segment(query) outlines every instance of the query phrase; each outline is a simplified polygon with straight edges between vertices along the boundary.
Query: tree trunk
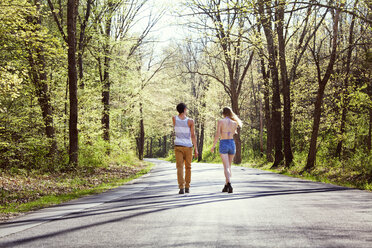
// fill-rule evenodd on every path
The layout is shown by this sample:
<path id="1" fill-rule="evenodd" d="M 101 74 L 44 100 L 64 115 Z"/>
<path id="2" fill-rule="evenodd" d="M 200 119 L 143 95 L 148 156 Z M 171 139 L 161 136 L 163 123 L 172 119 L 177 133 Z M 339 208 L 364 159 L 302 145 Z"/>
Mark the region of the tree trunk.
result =
<path id="1" fill-rule="evenodd" d="M 105 33 L 106 37 L 106 43 L 104 49 L 104 65 L 103 86 L 102 99 L 103 107 L 104 107 L 102 119 L 103 133 L 103 137 L 105 141 L 110 142 L 110 76 L 109 72 L 110 66 L 110 37 L 111 33 L 112 15 L 108 16 L 110 17 L 107 17 Z"/>
<path id="2" fill-rule="evenodd" d="M 279 51 L 279 62 L 280 66 L 281 78 L 283 90 L 284 110 L 283 133 L 284 146 L 285 166 L 289 167 L 293 160 L 293 157 L 291 145 L 291 111 L 290 88 L 290 82 L 288 78 L 286 61 L 285 48 L 285 41 L 283 32 L 284 18 L 284 11 L 285 1 L 280 0 L 277 9 L 277 13 L 278 21 L 277 28 Z"/>
<path id="3" fill-rule="evenodd" d="M 65 91 L 65 95 L 64 114 L 65 115 L 64 122 L 64 146 L 66 149 L 66 150 L 68 149 L 67 144 L 67 131 L 68 123 L 67 125 L 68 119 L 67 121 L 68 113 L 68 104 L 69 90 L 69 86 L 68 77 L 66 81 Z"/>
<path id="4" fill-rule="evenodd" d="M 237 133 L 238 134 L 234 135 L 234 139 L 236 147 L 236 152 L 233 163 L 234 162 L 236 164 L 240 164 L 242 160 L 241 151 L 241 142 L 240 127 L 238 127 Z M 238 104 L 238 98 L 234 96 L 231 99 L 232 105 L 232 109 L 234 113 L 238 116 L 240 115 L 240 112 Z"/>
<path id="5" fill-rule="evenodd" d="M 337 145 L 336 149 L 335 156 L 341 158 L 341 155 L 343 143 L 343 137 L 345 130 L 346 119 L 347 113 L 347 108 L 346 103 L 344 103 L 342 107 L 341 125 L 340 126 L 340 138 L 341 136 L 339 143 Z M 345 99 L 343 100 L 345 101 Z"/>
<path id="6" fill-rule="evenodd" d="M 153 156 L 153 139 L 151 136 L 150 141 L 150 152 L 149 157 L 152 158 Z"/>
<path id="7" fill-rule="evenodd" d="M 372 106 L 369 111 L 369 128 L 367 144 L 368 151 L 371 152 L 372 144 Z"/>
<path id="8" fill-rule="evenodd" d="M 371 152 L 372 144 L 372 106 L 370 106 L 369 111 L 369 128 L 367 140 L 367 148 L 369 152 Z M 369 84 L 368 91 L 369 97 L 371 101 L 372 99 L 372 84 Z"/>
<path id="9" fill-rule="evenodd" d="M 167 137 L 165 134 L 163 137 L 163 156 L 164 158 L 167 154 Z"/>
<path id="10" fill-rule="evenodd" d="M 328 81 L 332 73 L 334 64 L 336 60 L 337 51 L 337 47 L 338 27 L 339 17 L 341 10 L 340 8 L 337 8 L 334 18 L 333 27 L 332 50 L 329 63 L 327 69 L 323 78 L 319 83 L 319 87 L 315 104 L 312 135 L 310 143 L 310 147 L 309 151 L 306 165 L 304 170 L 309 171 L 314 168 L 315 164 L 316 155 L 317 149 L 317 140 L 319 128 L 320 119 L 321 115 L 321 109 L 324 93 L 325 88 Z M 320 79 L 320 69 L 319 60 L 317 65 L 318 69 L 318 79 Z"/>
<path id="11" fill-rule="evenodd" d="M 67 27 L 68 59 L 68 66 L 69 88 L 70 107 L 69 130 L 69 161 L 70 165 L 74 166 L 78 166 L 78 130 L 77 126 L 78 122 L 78 109 L 77 86 L 77 80 L 76 57 L 76 20 L 77 12 L 78 0 L 68 0 L 67 7 Z"/>
<path id="12" fill-rule="evenodd" d="M 354 32 L 355 20 L 355 16 L 353 16 L 352 19 L 350 26 L 349 33 L 348 45 L 349 47 L 347 55 L 346 66 L 346 74 L 344 82 L 343 102 L 342 107 L 342 112 L 340 130 L 340 134 L 341 138 L 337 146 L 335 155 L 340 158 L 341 156 L 342 149 L 346 122 L 347 115 L 349 102 L 349 98 L 348 100 L 349 94 L 348 90 L 349 82 L 349 78 L 351 62 L 352 52 L 354 47 L 353 42 L 354 44 Z M 358 0 L 356 0 L 354 4 L 354 10 L 358 4 Z"/>
<path id="13" fill-rule="evenodd" d="M 258 88 L 259 108 L 259 119 L 260 137 L 260 156 L 262 156 L 264 152 L 263 143 L 263 108 L 262 99 L 260 95 L 261 91 L 261 88 L 259 84 Z"/>
<path id="14" fill-rule="evenodd" d="M 88 0 L 87 3 L 87 7 L 85 17 L 81 26 L 79 39 L 78 48 L 78 63 L 79 73 L 80 87 L 83 88 L 84 88 L 84 81 L 82 80 L 84 75 L 83 64 L 84 44 L 85 46 L 84 42 L 86 26 L 91 12 L 92 0 Z"/>
<path id="15" fill-rule="evenodd" d="M 321 84 L 319 87 L 315 104 L 315 107 L 313 120 L 313 127 L 311 139 L 309 152 L 307 160 L 307 164 L 305 168 L 305 170 L 309 170 L 309 169 L 314 167 L 316 157 L 316 153 L 317 147 L 316 148 L 320 121 L 321 111 L 321 109 L 323 98 L 325 88 L 326 84 Z"/>
<path id="16" fill-rule="evenodd" d="M 144 156 L 144 145 L 145 139 L 144 141 L 145 135 L 144 127 L 143 112 L 143 107 L 141 102 L 140 104 L 140 116 L 139 129 L 139 134 L 137 138 L 137 144 L 138 156 L 140 160 L 143 160 Z"/>
<path id="17" fill-rule="evenodd" d="M 204 124 L 204 119 L 201 123 L 200 128 L 200 134 L 198 146 L 198 151 L 199 155 L 198 158 L 198 162 L 202 161 L 203 146 L 204 142 L 204 134 L 205 130 L 203 129 L 205 129 Z"/>
<path id="18" fill-rule="evenodd" d="M 53 113 L 49 91 L 48 87 L 47 78 L 45 59 L 42 47 L 35 45 L 36 61 L 33 56 L 33 52 L 30 50 L 29 60 L 31 71 L 32 81 L 36 89 L 36 96 L 37 94 L 39 104 L 41 109 L 45 127 L 45 131 L 46 135 L 51 141 L 50 151 L 50 155 L 54 154 L 57 148 L 57 143 L 55 139 L 55 130 L 53 124 Z M 33 20 L 33 22 L 41 26 L 41 19 L 40 15 Z M 41 5 L 40 0 L 36 0 L 35 3 L 37 7 L 38 11 L 40 11 L 40 7 Z M 31 46 L 35 46 L 32 43 Z"/>
<path id="19" fill-rule="evenodd" d="M 264 84 L 264 104 L 265 120 L 265 124 L 267 132 L 266 149 L 266 160 L 269 162 L 273 162 L 273 154 L 272 156 L 273 149 L 273 145 L 272 124 L 271 116 L 270 101 L 270 92 L 269 79 L 270 77 L 266 69 L 264 58 L 263 51 L 259 51 L 261 70 L 262 75 Z M 258 31 L 260 32 L 260 27 L 258 27 Z"/>
<path id="20" fill-rule="evenodd" d="M 265 123 L 267 131 L 266 151 L 266 160 L 269 162 L 273 162 L 273 144 L 274 138 L 273 140 L 272 126 L 272 122 L 270 105 L 269 86 L 268 84 L 267 86 L 265 86 L 264 96 L 265 100 Z"/>
<path id="21" fill-rule="evenodd" d="M 283 159 L 282 146 L 282 139 L 281 116 L 280 88 L 278 70 L 276 63 L 276 57 L 274 41 L 273 34 L 271 27 L 271 20 L 272 15 L 270 6 L 266 6 L 267 16 L 265 13 L 265 7 L 263 1 L 259 1 L 259 9 L 260 17 L 263 27 L 267 42 L 267 47 L 269 55 L 269 67 L 271 72 L 272 84 L 273 95 L 272 102 L 272 122 L 275 153 L 275 159 L 274 163 L 272 167 L 274 168 L 279 166 Z"/>
<path id="22" fill-rule="evenodd" d="M 140 123 L 140 129 L 139 136 L 137 138 L 137 142 L 138 156 L 140 160 L 143 160 L 144 156 L 144 135 L 145 137 L 144 130 L 144 126 L 143 119 L 141 119 L 139 125 Z"/>
<path id="23" fill-rule="evenodd" d="M 149 157 L 149 142 L 147 139 L 146 146 L 146 157 Z"/>

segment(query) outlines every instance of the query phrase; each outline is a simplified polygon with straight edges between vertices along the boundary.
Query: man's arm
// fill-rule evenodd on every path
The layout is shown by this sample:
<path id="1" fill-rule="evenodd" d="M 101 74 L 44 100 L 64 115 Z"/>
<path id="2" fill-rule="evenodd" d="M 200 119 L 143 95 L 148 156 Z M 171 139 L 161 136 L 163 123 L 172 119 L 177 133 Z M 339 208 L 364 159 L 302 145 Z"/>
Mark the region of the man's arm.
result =
<path id="1" fill-rule="evenodd" d="M 173 125 L 174 127 L 175 125 L 175 116 L 172 117 Z"/>
<path id="2" fill-rule="evenodd" d="M 195 157 L 198 157 L 199 154 L 198 153 L 197 143 L 196 139 L 195 130 L 195 125 L 193 120 L 189 120 L 189 124 L 191 135 L 192 142 L 194 146 L 195 152 Z"/>

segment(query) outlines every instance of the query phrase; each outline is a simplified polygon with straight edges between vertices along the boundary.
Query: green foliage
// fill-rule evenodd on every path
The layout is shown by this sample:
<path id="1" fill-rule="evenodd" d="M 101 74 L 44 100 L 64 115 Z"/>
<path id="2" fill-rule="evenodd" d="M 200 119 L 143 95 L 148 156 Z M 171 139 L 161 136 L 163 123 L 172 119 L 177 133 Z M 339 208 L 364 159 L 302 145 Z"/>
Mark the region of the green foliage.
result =
<path id="1" fill-rule="evenodd" d="M 226 56 L 235 60 L 238 67 L 245 64 L 252 49 L 262 52 L 265 67 L 268 72 L 267 45 L 262 32 L 247 28 L 252 24 L 243 22 L 249 20 L 255 25 L 256 14 L 250 11 L 256 7 L 254 0 L 237 6 L 227 1 L 221 1 L 222 6 L 241 16 L 242 23 L 234 22 L 232 27 L 226 24 L 230 19 L 224 16 L 220 23 L 212 22 L 202 23 L 203 27 L 221 24 L 229 34 L 227 42 L 232 49 L 224 54 L 213 30 L 203 29 L 189 37 L 180 44 L 170 44 L 163 51 L 154 45 L 141 40 L 142 44 L 134 53 L 130 53 L 142 36 L 129 32 L 125 34 L 106 36 L 103 31 L 106 23 L 97 21 L 113 15 L 114 32 L 121 32 L 119 20 L 126 14 L 128 3 L 123 1 L 116 12 L 109 10 L 99 1 L 92 8 L 92 15 L 87 24 L 83 53 L 83 77 L 78 91 L 79 107 L 79 168 L 68 168 L 69 110 L 67 73 L 67 48 L 48 6 L 44 2 L 39 10 L 31 0 L 0 0 L 0 170 L 26 174 L 36 170 L 47 172 L 72 170 L 89 171 L 114 165 L 132 164 L 136 162 L 137 139 L 140 133 L 140 120 L 144 122 L 145 147 L 144 156 L 163 157 L 167 155 L 170 161 L 175 161 L 172 149 L 172 116 L 176 115 L 175 105 L 183 101 L 189 106 L 189 116 L 195 120 L 197 136 L 200 137 L 202 122 L 204 129 L 203 162 L 221 162 L 217 147 L 215 153 L 210 152 L 217 121 L 221 116 L 221 108 L 230 105 L 231 97 L 225 87 L 216 78 L 228 85 L 230 72 L 226 68 Z M 332 177 L 344 173 L 370 187 L 371 169 L 371 152 L 367 149 L 372 101 L 370 81 L 371 75 L 371 49 L 368 42 L 371 38 L 365 23 L 357 19 L 354 35 L 357 42 L 353 48 L 349 75 L 345 67 L 349 46 L 347 36 L 351 18 L 348 13 L 343 13 L 337 58 L 333 74 L 325 90 L 318 140 L 317 169 L 310 175 L 319 178 Z M 305 33 L 304 41 L 310 38 L 291 84 L 292 130 L 292 146 L 295 156 L 293 170 L 300 172 L 306 162 L 312 129 L 314 105 L 318 88 L 318 70 L 324 75 L 329 54 L 331 16 L 329 12 L 315 34 Z M 247 72 L 239 97 L 240 116 L 244 123 L 241 133 L 243 162 L 255 161 L 262 165 L 265 161 L 267 128 L 263 127 L 263 155 L 260 150 L 260 117 L 264 116 L 264 89 L 269 89 L 269 106 L 272 102 L 271 81 L 265 86 L 262 74 L 260 57 L 256 54 Z M 306 26 L 313 32 L 323 10 L 318 5 L 316 11 L 307 11 L 306 3 L 301 3 L 298 10 L 292 13 L 288 5 L 285 19 L 292 15 L 284 32 L 291 34 L 286 42 L 286 57 L 288 69 L 291 69 L 302 28 Z M 103 112 L 102 95 L 105 72 L 110 74 L 110 143 L 103 141 L 102 116 Z M 43 117 L 39 100 L 40 83 L 45 83 L 49 96 L 55 133 L 53 139 L 46 138 L 45 121 Z M 243 39 L 238 46 L 235 41 L 240 27 L 244 27 Z M 48 75 L 46 82 L 35 79 L 34 71 Z M 347 110 L 344 129 L 341 133 L 342 111 Z M 85 13 L 85 1 L 79 4 L 79 13 Z M 336 149 L 342 140 L 341 154 L 336 156 Z M 186 7 L 195 9 L 195 3 L 189 2 Z M 308 23 L 304 26 L 304 18 L 310 13 Z M 218 8 L 213 3 L 201 7 Z M 105 69 L 105 61 L 110 58 L 110 66 Z M 318 69 L 314 57 L 320 60 Z M 165 153 L 163 140 L 166 136 Z M 360 7 L 361 15 L 366 10 Z M 57 15 L 64 14 L 55 9 Z M 78 21 L 78 34 L 81 25 Z M 57 147 L 52 151 L 53 143 Z"/>
<path id="2" fill-rule="evenodd" d="M 204 147 L 203 152 L 203 158 L 202 162 L 220 163 L 222 162 L 222 161 L 219 154 L 219 143 L 217 143 L 213 153 L 212 154 L 211 149 L 213 145 L 211 142 L 210 144 Z"/>
<path id="3" fill-rule="evenodd" d="M 110 150 L 109 144 L 101 138 L 99 138 L 96 140 L 91 144 L 80 145 L 79 160 L 79 165 L 83 168 L 89 169 L 93 169 L 99 167 L 104 167 L 108 165 L 109 155 L 108 157 L 107 151 Z M 83 138 L 79 138 L 80 142 L 84 142 Z"/>

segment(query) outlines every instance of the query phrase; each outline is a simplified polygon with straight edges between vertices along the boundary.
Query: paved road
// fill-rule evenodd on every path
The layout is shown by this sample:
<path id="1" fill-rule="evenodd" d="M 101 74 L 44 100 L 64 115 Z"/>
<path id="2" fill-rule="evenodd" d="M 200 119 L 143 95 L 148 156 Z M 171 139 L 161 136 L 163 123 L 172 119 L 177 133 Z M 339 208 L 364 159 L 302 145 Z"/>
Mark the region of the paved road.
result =
<path id="1" fill-rule="evenodd" d="M 178 247 L 326 247 L 372 247 L 372 193 L 325 184 L 306 181 L 249 168 L 233 167 L 232 184 L 234 188 L 234 194 L 221 193 L 224 180 L 222 165 L 206 164 L 193 164 L 191 194 L 178 195 L 175 165 L 168 162 L 150 160 L 157 164 L 151 173 L 131 183 L 106 193 L 77 200 L 57 207 L 45 209 L 17 219 L 11 223 L 0 225 L 0 247 Z"/>

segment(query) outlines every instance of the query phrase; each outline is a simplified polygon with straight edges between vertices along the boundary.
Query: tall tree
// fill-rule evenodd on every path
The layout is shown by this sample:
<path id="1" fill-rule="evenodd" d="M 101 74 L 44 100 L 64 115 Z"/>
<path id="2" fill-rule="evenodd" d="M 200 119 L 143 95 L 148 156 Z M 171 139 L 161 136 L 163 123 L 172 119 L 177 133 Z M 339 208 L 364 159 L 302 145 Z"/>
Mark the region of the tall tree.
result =
<path id="1" fill-rule="evenodd" d="M 265 56 L 262 38 L 261 37 L 261 31 L 262 25 L 258 22 L 257 28 L 257 32 L 256 36 L 259 41 L 258 51 L 260 66 L 260 71 L 262 75 L 263 84 L 264 106 L 265 124 L 267 132 L 266 147 L 266 160 L 269 162 L 273 162 L 273 154 L 272 156 L 273 149 L 273 141 L 272 122 L 271 118 L 270 97 L 270 77 L 269 70 L 266 69 L 265 60 Z"/>
<path id="2" fill-rule="evenodd" d="M 272 127 L 274 142 L 275 154 L 275 158 L 274 163 L 272 167 L 277 167 L 283 159 L 282 144 L 282 137 L 281 114 L 280 89 L 278 66 L 277 68 L 277 56 L 274 41 L 273 31 L 271 26 L 271 20 L 273 17 L 271 6 L 271 1 L 259 0 L 258 3 L 258 11 L 260 16 L 260 20 L 263 27 L 266 38 L 267 44 L 267 48 L 269 56 L 269 66 L 271 74 L 273 95 L 272 100 Z"/>
<path id="3" fill-rule="evenodd" d="M 57 143 L 55 139 L 55 129 L 53 123 L 53 111 L 51 103 L 48 81 L 46 69 L 46 61 L 43 46 L 46 44 L 42 37 L 37 37 L 39 38 L 29 42 L 29 52 L 28 59 L 30 66 L 30 72 L 31 80 L 36 89 L 36 94 L 38 98 L 39 105 L 40 105 L 45 126 L 45 132 L 47 137 L 51 139 L 51 143 L 50 154 L 54 154 L 57 148 Z M 42 25 L 41 0 L 35 0 L 34 4 L 35 3 L 37 11 L 37 15 L 29 18 L 30 19 L 35 30 L 33 30 L 36 35 L 41 34 Z"/>
<path id="4" fill-rule="evenodd" d="M 318 51 L 317 53 L 314 47 L 312 50 L 312 52 L 315 62 L 317 68 L 318 90 L 315 103 L 315 107 L 313 117 L 313 126 L 311 138 L 309 151 L 306 164 L 304 170 L 308 171 L 314 168 L 317 149 L 317 141 L 321 114 L 321 110 L 325 88 L 333 72 L 333 67 L 336 61 L 337 51 L 338 32 L 339 24 L 339 19 L 343 3 L 336 3 L 337 8 L 332 11 L 333 23 L 332 33 L 330 33 L 331 37 L 331 51 L 329 60 L 328 65 L 324 74 L 322 78 L 322 73 L 320 61 L 320 55 Z"/>
<path id="5" fill-rule="evenodd" d="M 107 6 L 108 12 L 106 16 L 105 23 L 105 27 L 103 31 L 104 38 L 103 53 L 103 77 L 102 94 L 103 112 L 101 121 L 103 128 L 103 137 L 105 141 L 110 141 L 110 89 L 111 85 L 110 78 L 110 72 L 111 50 L 112 52 L 111 43 L 111 35 L 112 23 L 114 12 L 120 3 L 116 3 L 113 1 L 108 1 Z"/>
<path id="6" fill-rule="evenodd" d="M 342 106 L 341 122 L 340 127 L 340 134 L 341 138 L 337 146 L 336 151 L 336 156 L 340 157 L 341 155 L 343 143 L 344 138 L 343 138 L 345 130 L 347 113 L 348 112 L 349 98 L 348 100 L 349 94 L 349 80 L 350 76 L 351 66 L 352 53 L 355 47 L 354 40 L 354 33 L 355 21 L 356 17 L 352 15 L 352 18 L 349 30 L 348 45 L 345 66 L 345 78 L 343 83 Z M 355 10 L 358 3 L 358 0 L 355 0 L 354 7 Z"/>
<path id="7" fill-rule="evenodd" d="M 78 0 L 68 0 L 67 7 L 67 33 L 68 55 L 68 67 L 69 89 L 70 108 L 69 129 L 69 161 L 70 165 L 74 166 L 78 166 L 78 130 L 77 126 L 78 122 L 78 99 L 77 95 L 78 83 L 76 63 L 76 19 L 78 12 Z"/>
<path id="8" fill-rule="evenodd" d="M 291 145 L 291 109 L 290 86 L 290 81 L 288 77 L 287 69 L 286 54 L 286 43 L 284 31 L 284 14 L 285 10 L 286 0 L 279 0 L 278 4 L 276 8 L 277 28 L 279 57 L 280 71 L 282 87 L 284 106 L 283 133 L 284 149 L 285 163 L 288 168 L 293 161 L 293 155 Z"/>
<path id="9" fill-rule="evenodd" d="M 100 18 L 96 18 L 96 27 L 103 37 L 105 37 L 102 45 L 103 63 L 101 55 L 96 57 L 98 64 L 101 82 L 102 84 L 102 102 L 104 108 L 101 121 L 103 129 L 103 137 L 105 141 L 110 141 L 110 95 L 111 87 L 110 70 L 111 62 L 116 45 L 121 41 L 129 38 L 129 32 L 133 27 L 137 20 L 138 14 L 142 11 L 145 4 L 149 0 L 133 0 L 129 1 L 119 0 L 109 0 L 105 9 L 104 16 L 104 24 L 100 23 Z M 138 48 L 143 44 L 145 39 L 158 21 L 162 17 L 163 13 L 161 13 L 155 16 L 150 15 L 147 22 L 142 31 L 137 37 L 131 37 L 133 40 L 132 44 L 127 55 L 127 62 L 133 56 Z"/>

